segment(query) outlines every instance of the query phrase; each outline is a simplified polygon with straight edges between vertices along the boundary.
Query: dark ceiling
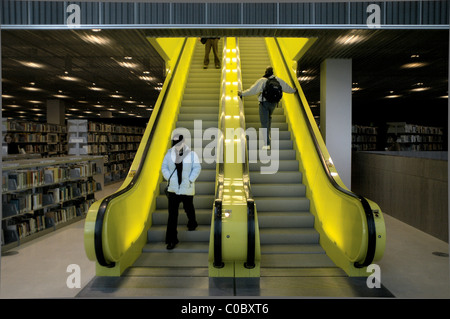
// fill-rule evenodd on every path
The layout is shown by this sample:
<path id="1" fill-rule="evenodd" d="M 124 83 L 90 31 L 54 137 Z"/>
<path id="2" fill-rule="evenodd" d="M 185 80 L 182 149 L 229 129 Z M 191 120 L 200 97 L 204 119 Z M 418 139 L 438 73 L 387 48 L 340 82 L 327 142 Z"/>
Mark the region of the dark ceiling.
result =
<path id="1" fill-rule="evenodd" d="M 354 90 L 353 95 L 354 123 L 384 116 L 384 120 L 409 119 L 405 115 L 405 109 L 420 120 L 425 112 L 429 118 L 447 122 L 447 103 L 448 85 L 449 35 L 448 30 L 378 30 L 248 29 L 175 29 L 105 29 L 100 31 L 86 30 L 1 30 L 2 61 L 3 117 L 9 117 L 45 121 L 47 100 L 60 98 L 65 101 L 67 118 L 87 117 L 98 118 L 101 111 L 111 111 L 113 118 L 125 120 L 148 119 L 164 79 L 165 64 L 145 37 L 171 37 L 213 35 L 223 36 L 261 36 L 314 37 L 319 38 L 299 62 L 298 76 L 315 115 L 319 113 L 320 89 L 320 63 L 327 58 L 352 58 Z M 37 87 L 40 91 L 28 91 L 26 87 Z M 386 118 L 386 114 L 391 114 L 393 118 Z"/>

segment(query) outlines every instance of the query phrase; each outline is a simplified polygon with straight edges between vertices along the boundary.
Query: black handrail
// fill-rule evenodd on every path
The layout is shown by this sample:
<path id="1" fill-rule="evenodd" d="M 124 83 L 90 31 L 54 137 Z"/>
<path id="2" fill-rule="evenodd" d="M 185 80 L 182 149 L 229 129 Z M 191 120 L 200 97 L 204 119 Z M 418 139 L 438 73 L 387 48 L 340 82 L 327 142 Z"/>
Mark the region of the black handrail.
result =
<path id="1" fill-rule="evenodd" d="M 247 260 L 244 264 L 245 268 L 251 269 L 255 267 L 255 251 L 256 243 L 255 208 L 255 204 L 251 190 L 250 183 L 249 169 L 248 160 L 248 148 L 246 136 L 240 138 L 245 141 L 245 157 L 243 163 L 243 180 L 244 192 L 246 197 L 247 205 Z M 239 99 L 240 117 L 240 125 L 244 133 L 246 128 L 245 123 L 245 115 L 243 107 L 243 103 L 241 99 Z M 240 50 L 238 45 L 237 49 L 239 58 L 238 59 L 238 78 L 241 79 L 240 56 Z M 238 81 L 238 90 L 241 91 L 242 89 L 242 85 L 241 81 Z M 237 44 L 237 38 L 236 41 Z"/>
<path id="2" fill-rule="evenodd" d="M 174 78 L 177 70 L 187 42 L 187 38 L 185 38 L 179 55 L 176 62 L 172 76 L 171 76 L 159 108 L 155 115 L 155 119 L 140 162 L 138 168 L 129 184 L 123 189 L 104 198 L 98 210 L 94 230 L 94 242 L 95 252 L 98 263 L 102 266 L 110 268 L 115 267 L 115 262 L 107 262 L 104 254 L 102 241 L 103 227 L 104 219 L 108 205 L 113 199 L 131 190 L 136 183 L 139 177 L 146 159 L 153 139 L 160 115 L 162 113 L 161 108 L 163 107 Z"/>
<path id="3" fill-rule="evenodd" d="M 358 199 L 361 203 L 365 212 L 368 228 L 368 246 L 365 259 L 362 263 L 354 262 L 354 266 L 357 268 L 362 268 L 371 264 L 375 255 L 376 247 L 376 229 L 373 212 L 367 200 L 362 196 L 356 194 L 340 186 L 335 180 L 331 174 L 311 124 L 309 120 L 304 106 L 301 100 L 298 90 L 295 95 L 297 97 L 309 131 L 314 143 L 316 151 L 322 164 L 322 166 L 328 178 L 332 185 L 336 190 L 354 198 Z M 285 66 L 288 71 L 291 81 L 295 84 L 296 82 L 282 53 L 280 45 L 277 39 L 274 38 L 276 44 L 280 55 Z"/>

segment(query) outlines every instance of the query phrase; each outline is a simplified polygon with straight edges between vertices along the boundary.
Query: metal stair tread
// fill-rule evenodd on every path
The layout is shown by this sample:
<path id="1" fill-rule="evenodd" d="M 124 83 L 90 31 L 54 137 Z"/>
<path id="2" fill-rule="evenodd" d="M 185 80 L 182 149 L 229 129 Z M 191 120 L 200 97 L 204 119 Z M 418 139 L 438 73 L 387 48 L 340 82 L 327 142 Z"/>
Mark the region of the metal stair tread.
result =
<path id="1" fill-rule="evenodd" d="M 261 247 L 261 254 L 326 254 L 325 250 L 318 244 L 262 244 Z"/>
<path id="2" fill-rule="evenodd" d="M 209 249 L 209 242 L 180 242 L 175 246 L 176 251 L 173 250 L 169 252 L 186 253 L 208 253 Z M 165 242 L 152 242 L 148 243 L 144 246 L 142 251 L 145 253 L 156 252 L 168 252 Z"/>

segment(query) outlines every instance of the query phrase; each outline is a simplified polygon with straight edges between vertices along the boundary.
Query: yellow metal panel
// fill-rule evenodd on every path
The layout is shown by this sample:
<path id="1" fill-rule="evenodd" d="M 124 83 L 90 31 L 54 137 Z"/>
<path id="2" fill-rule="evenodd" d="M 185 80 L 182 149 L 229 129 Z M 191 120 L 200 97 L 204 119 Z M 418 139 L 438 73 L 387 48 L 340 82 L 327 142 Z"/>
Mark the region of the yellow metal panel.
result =
<path id="1" fill-rule="evenodd" d="M 256 265 L 252 270 L 244 267 L 247 257 L 247 235 L 248 231 L 247 218 L 247 201 L 244 190 L 243 175 L 243 163 L 245 157 L 242 151 L 245 135 L 240 125 L 240 116 L 239 99 L 237 95 L 239 77 L 238 69 L 239 64 L 236 47 L 236 38 L 226 38 L 226 46 L 223 52 L 225 61 L 223 66 L 224 78 L 222 85 L 222 99 L 224 106 L 225 127 L 222 128 L 224 136 L 224 182 L 222 212 L 222 257 L 225 267 L 221 269 L 214 268 L 212 264 L 214 259 L 213 254 L 213 226 L 211 231 L 210 250 L 210 269 L 209 276 L 214 277 L 258 277 L 260 256 L 259 241 L 259 232 L 256 224 L 255 261 Z"/>
<path id="2" fill-rule="evenodd" d="M 354 262 L 363 262 L 367 252 L 368 234 L 367 223 L 364 210 L 358 200 L 340 192 L 332 186 L 323 168 L 308 129 L 307 122 L 311 123 L 313 130 L 330 172 L 338 185 L 346 189 L 333 164 L 332 159 L 328 151 L 308 105 L 306 98 L 298 82 L 290 85 L 296 86 L 298 90 L 307 115 L 305 118 L 294 95 L 285 95 L 282 103 L 293 138 L 299 161 L 304 183 L 307 187 L 307 196 L 311 202 L 311 211 L 315 217 L 315 228 L 320 232 L 320 243 L 332 260 L 348 274 L 354 276 L 368 275 L 363 268 L 354 268 Z M 302 54 L 302 46 L 308 46 L 309 40 L 289 38 L 279 40 L 281 50 L 291 69 L 287 70 L 278 52 L 278 48 L 273 38 L 267 38 L 266 41 L 272 64 L 277 75 L 286 80 L 290 79 L 289 71 L 295 78 L 296 70 L 296 62 L 290 62 L 289 57 L 297 57 Z M 372 208 L 379 212 L 374 216 L 377 229 L 376 251 L 374 261 L 379 260 L 383 255 L 385 244 L 385 230 L 381 209 L 374 203 L 369 201 Z"/>
<path id="3" fill-rule="evenodd" d="M 161 166 L 178 113 L 196 40 L 195 37 L 187 40 L 184 52 L 181 58 L 179 67 L 175 75 L 170 70 L 155 108 L 155 112 L 162 112 L 158 122 L 154 124 L 155 118 L 152 116 L 144 134 L 128 175 L 119 190 L 124 189 L 131 181 L 140 163 L 153 125 L 157 125 L 151 145 L 148 152 L 147 159 L 143 165 L 141 173 L 134 186 L 128 191 L 112 200 L 109 205 L 104 218 L 103 229 L 103 245 L 104 255 L 107 260 L 116 264 L 112 269 L 96 265 L 97 275 L 112 276 L 118 276 L 138 258 L 146 241 L 147 231 L 151 224 L 151 214 L 155 207 L 156 197 L 159 193 L 159 183 L 161 179 Z M 100 203 L 99 201 L 90 206 L 85 227 L 85 250 L 89 259 L 95 260 L 94 233 L 95 221 Z M 164 108 L 160 110 L 163 95 L 167 89 L 167 83 L 171 75 L 175 77 L 165 102 Z M 184 39 L 177 39 L 182 43 Z"/>

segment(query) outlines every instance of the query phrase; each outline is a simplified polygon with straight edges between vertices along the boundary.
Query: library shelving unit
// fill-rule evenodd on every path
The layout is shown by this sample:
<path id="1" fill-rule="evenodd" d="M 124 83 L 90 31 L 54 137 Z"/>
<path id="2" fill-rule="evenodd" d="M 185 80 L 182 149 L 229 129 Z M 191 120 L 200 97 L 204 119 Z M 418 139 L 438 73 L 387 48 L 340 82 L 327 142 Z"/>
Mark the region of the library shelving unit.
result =
<path id="1" fill-rule="evenodd" d="M 388 122 L 387 139 L 387 143 L 391 144 L 396 141 L 399 145 L 401 151 L 441 151 L 445 150 L 444 143 L 444 133 L 442 127 L 435 127 L 410 124 L 403 122 Z"/>
<path id="2" fill-rule="evenodd" d="M 23 243 L 34 239 L 85 217 L 89 207 L 95 200 L 95 192 L 101 190 L 103 186 L 103 156 L 64 156 L 60 157 L 30 159 L 7 162 L 3 162 L 2 179 L 2 251 L 6 251 Z"/>
<path id="3" fill-rule="evenodd" d="M 13 119 L 2 119 L 2 126 L 3 137 L 2 146 L 2 154 L 7 156 L 7 145 L 5 138 L 7 135 L 12 137 L 20 147 L 28 154 L 39 154 L 43 157 L 47 157 L 67 155 L 67 134 L 65 125 L 25 121 Z"/>
<path id="4" fill-rule="evenodd" d="M 92 155 L 100 155 L 104 156 L 105 168 L 105 184 L 109 184 L 121 180 L 125 178 L 130 168 L 145 129 L 141 127 L 119 125 L 100 123 L 88 121 L 87 148 L 87 154 Z"/>
<path id="5" fill-rule="evenodd" d="M 370 126 L 352 125 L 352 150 L 357 151 L 371 151 L 376 150 L 377 146 L 377 140 L 378 128 L 376 127 Z"/>

